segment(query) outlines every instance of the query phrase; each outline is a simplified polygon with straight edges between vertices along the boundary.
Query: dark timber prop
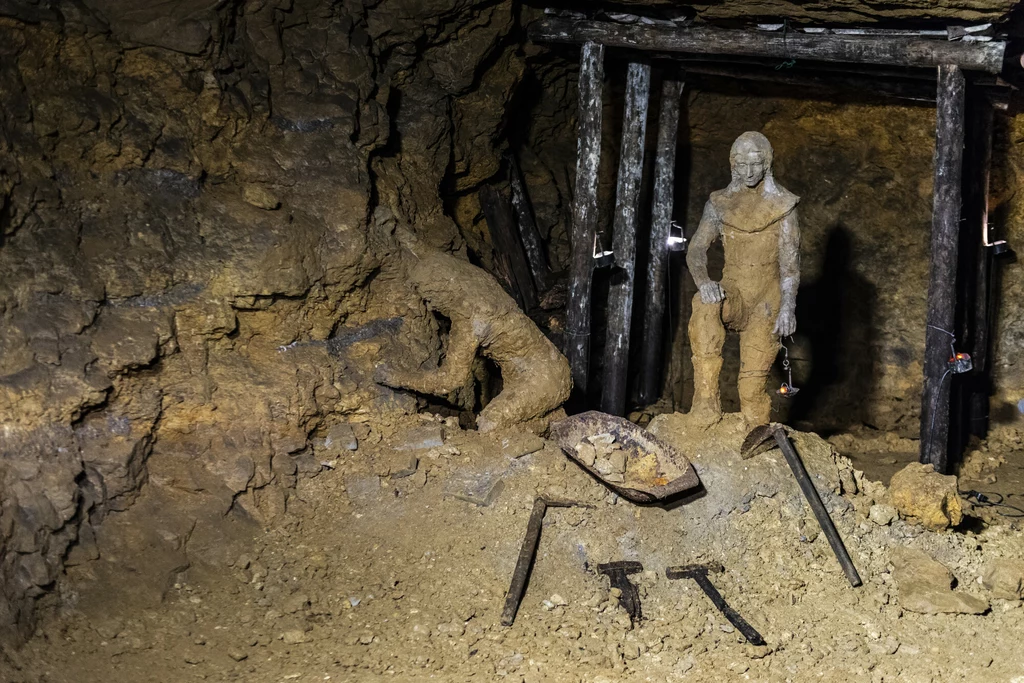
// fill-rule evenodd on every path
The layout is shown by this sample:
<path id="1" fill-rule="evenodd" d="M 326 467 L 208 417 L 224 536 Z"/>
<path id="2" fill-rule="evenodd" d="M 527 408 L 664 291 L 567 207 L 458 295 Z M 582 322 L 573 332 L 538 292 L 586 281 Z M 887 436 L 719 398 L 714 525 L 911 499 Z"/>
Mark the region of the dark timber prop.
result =
<path id="1" fill-rule="evenodd" d="M 667 302 L 667 266 L 669 254 L 668 242 L 673 211 L 677 138 L 683 82 L 667 78 L 662 84 L 657 147 L 654 176 L 653 203 L 651 213 L 650 250 L 648 262 L 643 335 L 643 366 L 638 395 L 639 404 L 645 405 L 657 401 L 661 390 L 662 352 L 664 337 L 664 313 Z"/>
<path id="2" fill-rule="evenodd" d="M 520 236 L 537 292 L 545 292 L 550 286 L 550 269 L 541 238 L 537 228 L 534 212 L 528 196 L 520 167 L 513 153 L 507 151 L 506 160 L 508 165 L 512 205 L 517 221 Z"/>
<path id="3" fill-rule="evenodd" d="M 499 255 L 506 260 L 511 273 L 513 293 L 523 312 L 529 312 L 537 306 L 538 298 L 526 256 L 516 234 L 511 207 L 508 202 L 494 187 L 484 185 L 479 192 L 479 200 L 486 219 L 493 242 Z"/>
<path id="4" fill-rule="evenodd" d="M 616 269 L 612 277 L 608 300 L 608 319 L 604 358 L 604 368 L 601 407 L 603 411 L 615 415 L 623 415 L 625 411 L 630 330 L 632 317 L 637 225 L 650 85 L 650 64 L 632 61 L 628 68 L 625 108 L 613 227 L 613 247 Z"/>
<path id="5" fill-rule="evenodd" d="M 571 367 L 574 387 L 584 396 L 588 387 L 591 310 L 591 289 L 593 269 L 593 250 L 597 219 L 597 178 L 600 159 L 602 119 L 602 103 L 604 46 L 594 43 L 585 43 L 582 48 L 578 89 L 578 151 L 571 233 L 571 268 L 567 312 L 566 354 Z"/>
<path id="6" fill-rule="evenodd" d="M 936 145 L 934 159 L 933 215 L 931 238 L 931 260 L 924 362 L 924 388 L 922 401 L 920 461 L 933 464 L 937 472 L 944 473 L 948 470 L 948 436 L 950 415 L 949 404 L 951 377 L 949 363 L 955 307 L 957 262 L 961 205 L 965 102 L 965 79 L 960 67 L 943 64 L 938 71 Z"/>
<path id="7" fill-rule="evenodd" d="M 775 423 L 756 427 L 747 435 L 741 447 L 741 456 L 745 459 L 770 449 L 772 438 L 782 452 L 819 524 L 851 585 L 855 587 L 861 586 L 862 582 L 856 568 L 803 463 L 789 439 L 783 426 Z"/>
<path id="8" fill-rule="evenodd" d="M 912 36 L 810 34 L 798 31 L 778 31 L 774 32 L 696 27 L 668 27 L 549 17 L 530 26 L 530 36 L 535 41 L 577 43 L 591 41 L 614 47 L 661 51 L 808 60 L 915 67 L 955 66 L 964 69 L 998 73 L 1002 68 L 1006 43 L 999 41 L 983 42 L 946 40 Z"/>

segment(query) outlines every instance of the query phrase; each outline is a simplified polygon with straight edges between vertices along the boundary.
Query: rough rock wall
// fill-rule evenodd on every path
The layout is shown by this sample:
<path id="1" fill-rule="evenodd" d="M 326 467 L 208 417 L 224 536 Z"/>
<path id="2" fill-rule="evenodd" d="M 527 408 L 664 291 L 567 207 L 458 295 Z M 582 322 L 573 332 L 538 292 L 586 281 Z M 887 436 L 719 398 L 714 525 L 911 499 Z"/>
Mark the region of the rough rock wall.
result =
<path id="1" fill-rule="evenodd" d="M 0 626 L 27 633 L 35 604 L 57 581 L 64 562 L 95 556 L 93 524 L 130 505 L 147 479 L 171 489 L 206 491 L 262 520 L 282 511 L 297 471 L 314 461 L 314 445 L 339 422 L 387 423 L 390 415 L 415 410 L 415 400 L 372 383 L 373 361 L 395 344 L 420 362 L 438 358 L 437 324 L 388 262 L 396 223 L 411 224 L 431 243 L 466 255 L 466 245 L 452 216 L 461 216 L 471 245 L 483 255 L 489 250 L 471 197 L 476 186 L 497 172 L 510 96 L 524 69 L 514 39 L 516 20 L 509 2 L 378 2 L 262 1 L 223 3 L 189 0 L 143 7 L 117 0 L 0 6 L 0 252 L 0 620 Z M 398 315 L 406 319 L 400 332 L 332 346 L 355 326 Z"/>

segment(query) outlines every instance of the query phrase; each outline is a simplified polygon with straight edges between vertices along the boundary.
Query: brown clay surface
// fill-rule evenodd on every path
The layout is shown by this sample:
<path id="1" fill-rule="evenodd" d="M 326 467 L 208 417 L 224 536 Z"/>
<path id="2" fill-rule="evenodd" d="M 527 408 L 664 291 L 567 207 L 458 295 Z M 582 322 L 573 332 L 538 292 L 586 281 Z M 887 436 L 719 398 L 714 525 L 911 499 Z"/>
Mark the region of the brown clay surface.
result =
<path id="1" fill-rule="evenodd" d="M 444 446 L 422 452 L 416 475 L 375 480 L 395 455 L 388 436 L 298 484 L 286 514 L 260 535 L 244 524 L 219 544 L 227 551 L 219 565 L 194 563 L 171 578 L 162 597 L 147 603 L 132 589 L 144 576 L 100 573 L 95 561 L 73 570 L 62 613 L 46 620 L 33 640 L 3 663 L 1 680 L 14 682 L 357 681 L 715 681 L 734 678 L 754 680 L 1009 680 L 1024 673 L 1018 639 L 1024 624 L 1021 602 L 994 600 L 986 616 L 920 615 L 904 611 L 890 571 L 894 548 L 919 548 L 946 566 L 960 582 L 957 591 L 991 600 L 977 580 L 990 557 L 1024 557 L 1020 536 L 1004 522 L 978 531 L 931 533 L 901 521 L 878 527 L 858 511 L 871 495 L 850 493 L 851 485 L 880 494 L 821 439 L 797 432 L 793 437 L 864 579 L 863 588 L 850 589 L 777 450 L 743 462 L 737 452 L 744 433 L 737 416 L 729 416 L 708 436 L 695 437 L 684 415 L 658 416 L 651 429 L 692 458 L 709 495 L 674 509 L 635 506 L 613 497 L 549 443 L 542 450 L 516 459 L 502 453 L 502 440 L 452 428 Z M 496 623 L 534 497 L 539 492 L 595 505 L 594 509 L 549 509 L 531 582 L 514 626 L 506 630 Z M 665 566 L 714 560 L 727 568 L 712 578 L 729 603 L 765 636 L 767 647 L 748 646 L 691 582 L 665 580 Z M 646 619 L 635 628 L 609 595 L 607 580 L 595 573 L 597 562 L 638 558 L 648 570 L 638 576 Z M 457 476 L 503 471 L 505 486 L 491 507 L 479 507 L 444 495 Z M 126 517 L 144 513 L 145 499 L 161 492 L 152 484 Z"/>

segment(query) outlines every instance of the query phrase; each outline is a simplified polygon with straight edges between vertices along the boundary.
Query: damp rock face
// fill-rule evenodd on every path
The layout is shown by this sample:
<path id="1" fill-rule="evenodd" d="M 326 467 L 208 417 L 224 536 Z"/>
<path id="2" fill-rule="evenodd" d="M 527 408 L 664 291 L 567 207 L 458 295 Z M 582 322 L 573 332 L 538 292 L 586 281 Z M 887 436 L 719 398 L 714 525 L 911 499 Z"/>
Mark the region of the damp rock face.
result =
<path id="1" fill-rule="evenodd" d="M 959 524 L 962 519 L 962 508 L 955 475 L 946 476 L 936 473 L 933 466 L 929 464 L 912 463 L 892 477 L 889 489 L 889 501 L 904 516 L 918 522 L 928 530 L 939 531 Z"/>
<path id="2" fill-rule="evenodd" d="M 473 203 L 477 188 L 496 174 L 506 143 L 506 106 L 524 73 L 511 3 L 386 2 L 375 5 L 301 0 L 231 6 L 208 2 L 174 2 L 159 10 L 128 11 L 118 0 L 67 13 L 29 4 L 0 9 L 0 457 L 0 637 L 17 641 L 32 632 L 35 603 L 60 581 L 66 560 L 75 565 L 124 550 L 106 544 L 101 522 L 136 505 L 142 483 L 189 511 L 179 526 L 197 525 L 202 508 L 269 523 L 285 512 L 296 478 L 320 471 L 314 451 L 336 443 L 327 460 L 354 453 L 353 433 L 330 436 L 332 424 L 385 424 L 417 409 L 416 398 L 374 382 L 373 359 L 399 352 L 413 364 L 437 362 L 441 353 L 437 322 L 393 264 L 397 224 L 419 232 L 426 241 L 466 259 L 467 234 L 486 265 L 492 261 Z M 196 564 L 197 542 L 161 567 Z M 470 208 L 446 211 L 441 187 L 453 206 Z M 400 329 L 379 323 L 400 317 Z"/>

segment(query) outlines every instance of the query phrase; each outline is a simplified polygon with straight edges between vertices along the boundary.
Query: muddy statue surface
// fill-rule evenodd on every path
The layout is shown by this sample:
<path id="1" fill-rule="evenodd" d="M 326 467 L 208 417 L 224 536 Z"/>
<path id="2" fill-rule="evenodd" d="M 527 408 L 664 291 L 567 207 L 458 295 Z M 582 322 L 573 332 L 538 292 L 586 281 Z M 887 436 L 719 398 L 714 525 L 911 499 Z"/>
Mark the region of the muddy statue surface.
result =
<path id="1" fill-rule="evenodd" d="M 451 325 L 444 360 L 437 369 L 409 370 L 388 366 L 378 367 L 378 380 L 387 385 L 442 397 L 465 385 L 472 375 L 472 366 L 478 352 L 500 366 L 502 389 L 477 416 L 477 427 L 484 432 L 515 425 L 544 415 L 556 409 L 568 398 L 572 383 L 567 360 L 488 273 L 468 262 L 410 240 L 404 240 L 409 281 L 431 309 L 450 319 Z"/>
<path id="2" fill-rule="evenodd" d="M 737 138 L 730 152 L 732 180 L 727 188 L 711 193 L 687 256 L 687 263 L 699 291 L 694 297 L 689 329 L 695 385 L 691 414 L 698 423 L 710 425 L 722 418 L 719 383 L 726 327 L 740 332 L 740 364 L 738 388 L 742 416 L 750 426 L 769 422 L 771 403 L 766 386 L 767 376 L 780 347 L 780 338 L 793 334 L 796 328 L 796 296 L 799 283 L 799 229 L 796 207 L 800 198 L 778 185 L 772 174 L 773 150 L 765 135 L 748 131 Z M 721 282 L 710 280 L 707 268 L 707 250 L 718 237 L 723 241 L 725 260 Z"/>

